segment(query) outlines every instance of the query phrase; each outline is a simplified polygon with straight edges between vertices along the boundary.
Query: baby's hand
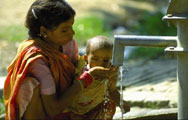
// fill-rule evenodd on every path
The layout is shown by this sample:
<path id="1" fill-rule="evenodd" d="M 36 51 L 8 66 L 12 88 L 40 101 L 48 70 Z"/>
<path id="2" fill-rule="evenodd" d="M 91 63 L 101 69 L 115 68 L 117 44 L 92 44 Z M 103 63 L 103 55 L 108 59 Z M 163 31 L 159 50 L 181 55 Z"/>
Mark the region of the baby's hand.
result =
<path id="1" fill-rule="evenodd" d="M 97 78 L 103 79 L 107 79 L 110 77 L 108 76 L 114 74 L 115 69 L 107 68 L 97 66 L 95 67 L 94 67 L 90 69 L 89 69 L 88 73 L 95 79 L 99 79 Z"/>
<path id="2" fill-rule="evenodd" d="M 123 114 L 124 114 L 130 111 L 130 105 L 128 104 L 129 103 L 123 100 L 123 105 L 121 106 L 120 104 L 120 108 Z"/>

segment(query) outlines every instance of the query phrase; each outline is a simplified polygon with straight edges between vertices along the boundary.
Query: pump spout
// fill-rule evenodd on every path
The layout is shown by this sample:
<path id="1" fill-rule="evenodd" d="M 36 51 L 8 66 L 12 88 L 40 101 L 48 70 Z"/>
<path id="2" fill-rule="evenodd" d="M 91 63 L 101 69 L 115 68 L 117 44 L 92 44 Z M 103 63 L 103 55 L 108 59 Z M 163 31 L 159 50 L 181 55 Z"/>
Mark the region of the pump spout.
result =
<path id="1" fill-rule="evenodd" d="M 175 36 L 143 36 L 121 35 L 115 35 L 114 38 L 115 38 L 114 43 L 112 59 L 112 65 L 122 66 L 123 65 L 124 55 L 124 47 L 127 46 L 137 46 L 154 47 L 160 47 L 175 46 L 177 45 L 176 41 L 177 37 Z"/>

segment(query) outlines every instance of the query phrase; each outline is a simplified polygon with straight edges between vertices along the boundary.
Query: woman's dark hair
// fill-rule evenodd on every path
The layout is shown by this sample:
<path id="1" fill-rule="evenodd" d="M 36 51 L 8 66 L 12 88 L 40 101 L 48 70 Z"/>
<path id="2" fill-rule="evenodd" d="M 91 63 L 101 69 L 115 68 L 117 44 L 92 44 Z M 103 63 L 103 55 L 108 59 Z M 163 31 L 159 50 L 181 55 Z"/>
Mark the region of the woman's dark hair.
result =
<path id="1" fill-rule="evenodd" d="M 57 26 L 63 22 L 64 22 L 75 16 L 76 13 L 75 12 L 73 8 L 64 0 L 36 0 L 31 6 L 28 11 L 26 18 L 25 24 L 26 28 L 30 29 L 29 30 L 28 33 L 30 37 L 39 37 L 40 35 L 40 27 L 43 26 L 49 29 L 53 29 L 57 27 Z"/>

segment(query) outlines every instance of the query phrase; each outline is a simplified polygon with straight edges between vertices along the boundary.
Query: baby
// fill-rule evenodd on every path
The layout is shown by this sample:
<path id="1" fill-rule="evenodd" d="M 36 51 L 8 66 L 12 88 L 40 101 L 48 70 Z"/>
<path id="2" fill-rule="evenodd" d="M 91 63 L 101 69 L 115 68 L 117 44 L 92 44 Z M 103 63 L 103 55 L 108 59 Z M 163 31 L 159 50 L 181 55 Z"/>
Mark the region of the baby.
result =
<path id="1" fill-rule="evenodd" d="M 118 68 L 117 70 L 117 74 L 113 76 L 109 75 L 109 79 L 97 78 L 94 79 L 88 78 L 88 81 L 83 83 L 88 83 L 84 86 L 82 86 L 83 89 L 79 96 L 76 98 L 69 108 L 72 113 L 77 116 L 76 118 L 82 117 L 80 118 L 85 119 L 84 118 L 94 119 L 112 119 L 114 114 L 115 114 L 116 105 L 120 107 L 120 94 L 118 90 L 116 88 L 116 84 L 118 80 Z M 110 68 L 111 66 L 110 62 L 112 57 L 112 53 L 113 45 L 111 41 L 107 38 L 103 36 L 97 36 L 93 38 L 89 40 L 88 40 L 86 48 L 86 55 L 85 55 L 79 59 L 83 58 L 86 63 L 87 63 L 84 68 L 78 68 L 81 73 L 86 72 L 90 69 L 91 69 L 95 67 L 99 67 Z M 130 107 L 128 103 L 125 101 L 123 101 L 123 107 L 121 107 L 125 113 L 129 111 L 130 111 Z M 83 115 L 86 116 L 83 118 L 83 116 Z"/>

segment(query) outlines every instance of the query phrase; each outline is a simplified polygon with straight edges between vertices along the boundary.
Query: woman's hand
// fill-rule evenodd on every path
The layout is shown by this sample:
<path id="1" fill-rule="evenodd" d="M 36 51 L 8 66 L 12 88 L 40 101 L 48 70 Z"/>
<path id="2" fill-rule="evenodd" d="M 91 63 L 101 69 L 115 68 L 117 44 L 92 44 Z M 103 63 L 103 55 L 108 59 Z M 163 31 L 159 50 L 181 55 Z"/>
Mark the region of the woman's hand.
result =
<path id="1" fill-rule="evenodd" d="M 95 79 L 99 78 L 102 79 L 108 79 L 117 74 L 118 68 L 119 67 L 115 67 L 113 66 L 109 68 L 106 68 L 97 66 L 92 68 L 87 72 Z"/>

